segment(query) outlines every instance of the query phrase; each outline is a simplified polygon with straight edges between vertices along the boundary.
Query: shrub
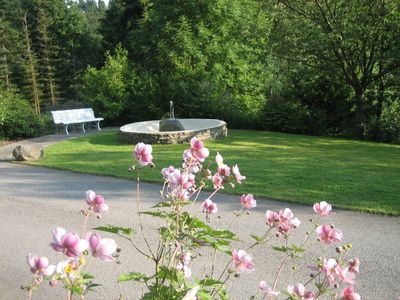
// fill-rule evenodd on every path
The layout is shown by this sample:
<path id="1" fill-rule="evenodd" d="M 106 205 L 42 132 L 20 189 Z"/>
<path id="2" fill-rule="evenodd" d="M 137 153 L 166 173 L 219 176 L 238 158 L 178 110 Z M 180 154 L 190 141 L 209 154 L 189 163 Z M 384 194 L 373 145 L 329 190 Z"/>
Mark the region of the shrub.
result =
<path id="1" fill-rule="evenodd" d="M 400 100 L 396 100 L 384 106 L 380 120 L 374 118 L 367 126 L 365 131 L 366 133 L 365 135 L 367 139 L 383 142 L 400 143 Z"/>
<path id="2" fill-rule="evenodd" d="M 260 119 L 260 127 L 264 129 L 275 131 L 279 131 L 293 133 L 309 133 L 310 129 L 309 123 L 310 121 L 310 113 L 307 108 L 300 103 L 295 101 L 291 101 L 291 102 L 279 99 L 274 99 L 267 102 L 265 106 L 264 110 Z"/>
<path id="3" fill-rule="evenodd" d="M 108 122 L 115 123 L 120 123 L 126 121 L 133 121 L 145 119 L 158 114 L 158 107 L 155 96 L 153 79 L 148 77 L 144 71 L 140 73 L 136 70 L 135 66 L 128 61 L 128 52 L 119 46 L 115 49 L 115 54 L 107 53 L 105 65 L 100 69 L 89 67 L 83 77 L 83 85 L 80 96 L 86 102 L 92 106 L 95 111 L 103 116 Z"/>
<path id="4" fill-rule="evenodd" d="M 31 137 L 37 135 L 43 131 L 47 126 L 49 118 L 48 116 L 43 117 L 37 116 L 28 101 L 25 99 L 13 89 L 8 89 L 0 86 L 0 135 L 7 139 L 9 138 L 22 137 Z"/>

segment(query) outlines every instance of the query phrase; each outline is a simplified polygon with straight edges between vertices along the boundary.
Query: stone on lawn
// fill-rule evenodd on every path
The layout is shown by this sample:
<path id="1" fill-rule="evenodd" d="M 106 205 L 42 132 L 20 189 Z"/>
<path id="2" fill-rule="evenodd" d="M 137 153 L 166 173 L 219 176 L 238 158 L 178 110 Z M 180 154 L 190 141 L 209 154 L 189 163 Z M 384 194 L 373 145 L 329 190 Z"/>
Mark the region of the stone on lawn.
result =
<path id="1" fill-rule="evenodd" d="M 13 154 L 14 158 L 18 161 L 26 161 L 35 160 L 43 156 L 43 149 L 37 146 L 20 145 L 15 148 L 14 147 Z"/>

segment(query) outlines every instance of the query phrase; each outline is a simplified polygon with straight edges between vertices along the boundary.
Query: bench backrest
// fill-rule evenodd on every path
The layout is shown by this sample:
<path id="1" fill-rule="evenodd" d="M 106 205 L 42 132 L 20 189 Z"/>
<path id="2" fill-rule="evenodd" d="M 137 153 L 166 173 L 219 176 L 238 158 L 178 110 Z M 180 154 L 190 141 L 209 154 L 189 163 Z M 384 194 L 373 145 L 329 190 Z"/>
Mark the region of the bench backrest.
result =
<path id="1" fill-rule="evenodd" d="M 55 124 L 81 122 L 89 120 L 93 120 L 95 118 L 93 109 L 89 108 L 85 108 L 83 109 L 77 109 L 65 110 L 51 111 Z"/>

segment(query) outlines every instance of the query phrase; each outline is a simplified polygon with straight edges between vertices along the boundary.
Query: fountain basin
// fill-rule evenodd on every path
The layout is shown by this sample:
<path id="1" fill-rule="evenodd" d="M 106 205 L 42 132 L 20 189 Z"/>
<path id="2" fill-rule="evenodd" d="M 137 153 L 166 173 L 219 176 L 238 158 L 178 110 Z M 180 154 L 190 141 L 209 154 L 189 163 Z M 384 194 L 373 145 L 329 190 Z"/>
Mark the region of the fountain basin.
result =
<path id="1" fill-rule="evenodd" d="M 178 131 L 169 131 L 159 132 L 159 120 L 154 120 L 127 124 L 121 127 L 120 126 L 119 138 L 121 142 L 133 144 L 140 142 L 148 144 L 176 144 L 189 142 L 191 138 L 195 136 L 201 140 L 209 140 L 222 138 L 227 135 L 227 127 L 226 122 L 215 119 L 196 119 L 178 119 L 186 130 Z"/>

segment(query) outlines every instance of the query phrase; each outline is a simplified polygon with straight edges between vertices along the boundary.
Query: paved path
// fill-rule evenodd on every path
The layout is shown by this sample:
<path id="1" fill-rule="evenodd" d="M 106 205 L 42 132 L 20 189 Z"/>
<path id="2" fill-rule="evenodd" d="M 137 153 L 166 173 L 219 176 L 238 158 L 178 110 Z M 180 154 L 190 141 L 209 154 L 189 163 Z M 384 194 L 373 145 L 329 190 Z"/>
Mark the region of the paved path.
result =
<path id="1" fill-rule="evenodd" d="M 48 246 L 51 241 L 51 231 L 56 225 L 80 232 L 82 218 L 78 213 L 80 209 L 85 207 L 84 194 L 87 189 L 92 189 L 104 195 L 110 206 L 110 211 L 100 220 L 90 220 L 88 226 L 93 227 L 110 223 L 138 228 L 135 199 L 135 184 L 131 181 L 108 177 L 96 176 L 29 166 L 2 161 L 0 165 L 0 233 L 2 238 L 1 245 L 0 299 L 26 299 L 19 287 L 29 282 L 30 274 L 25 261 L 26 254 L 32 252 L 49 257 L 50 261 L 55 263 L 62 258 Z M 396 299 L 400 294 L 400 218 L 388 217 L 344 211 L 339 211 L 328 219 L 344 232 L 344 242 L 351 242 L 353 246 L 352 256 L 361 257 L 361 273 L 357 278 L 357 291 L 362 295 L 362 299 Z M 232 210 L 240 208 L 238 196 L 218 195 L 219 213 L 220 219 L 214 219 L 215 225 L 222 228 L 232 223 L 231 230 L 237 233 L 246 242 L 250 233 L 261 234 L 265 228 L 265 211 L 269 209 L 276 210 L 288 204 L 259 199 L 257 208 L 249 215 L 244 215 L 237 221 L 232 222 Z M 126 243 L 118 239 L 118 243 L 123 249 L 121 256 L 122 262 L 120 266 L 95 260 L 90 261 L 90 267 L 95 268 L 92 272 L 103 285 L 96 294 L 89 295 L 86 299 L 117 299 L 119 292 L 115 287 L 116 274 L 132 271 L 149 272 L 150 262 L 142 258 Z M 249 299 L 251 295 L 256 295 L 259 300 L 262 296 L 256 289 L 258 282 L 263 279 L 270 283 L 281 258 L 262 247 L 251 250 L 257 270 L 250 274 L 244 274 L 228 283 L 231 299 Z M 158 193 L 161 185 L 143 183 L 141 187 L 144 209 L 158 202 Z M 298 230 L 297 239 L 301 238 L 310 225 L 307 220 L 313 216 L 312 209 L 304 206 L 290 205 L 294 212 L 303 222 Z M 34 299 L 65 299 L 65 294 L 61 287 L 51 288 L 47 286 L 36 292 Z M 140 286 L 127 283 L 120 286 L 125 299 L 137 299 L 144 289 Z M 158 220 L 146 218 L 144 222 L 146 234 L 154 244 L 157 238 L 153 233 L 160 224 Z M 197 274 L 203 273 L 203 266 L 209 259 L 206 254 L 192 262 L 192 269 Z M 307 279 L 307 271 L 300 271 L 298 275 L 303 282 Z M 216 260 L 222 265 L 226 263 L 227 258 L 219 255 Z M 138 234 L 135 242 L 139 247 L 144 248 L 142 240 Z M 244 244 L 237 244 L 238 249 Z M 201 195 L 203 200 L 207 195 Z"/>
<path id="2" fill-rule="evenodd" d="M 88 131 L 85 133 L 75 131 L 70 133 L 70 135 L 60 134 L 56 134 L 39 137 L 20 141 L 13 143 L 8 144 L 4 146 L 0 146 L 0 161 L 10 161 L 14 160 L 13 155 L 12 157 L 12 152 L 15 147 L 19 145 L 31 145 L 38 146 L 44 148 L 52 144 L 65 140 L 69 139 L 83 136 L 98 133 L 97 129 L 96 131 Z M 115 129 L 116 128 L 106 128 L 101 130 L 104 131 Z"/>

